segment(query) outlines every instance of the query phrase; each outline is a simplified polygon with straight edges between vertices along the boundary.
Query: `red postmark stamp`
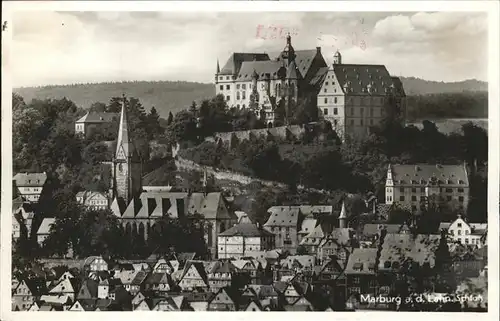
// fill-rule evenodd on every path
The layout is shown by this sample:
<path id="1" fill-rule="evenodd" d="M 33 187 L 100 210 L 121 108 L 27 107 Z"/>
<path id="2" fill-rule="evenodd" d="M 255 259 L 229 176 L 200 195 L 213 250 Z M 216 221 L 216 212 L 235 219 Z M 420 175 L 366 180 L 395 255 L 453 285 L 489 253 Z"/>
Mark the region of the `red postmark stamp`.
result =
<path id="1" fill-rule="evenodd" d="M 256 38 L 265 40 L 270 39 L 285 39 L 288 34 L 292 36 L 298 35 L 298 29 L 291 27 L 287 27 L 280 25 L 266 25 L 258 24 L 256 30 Z"/>

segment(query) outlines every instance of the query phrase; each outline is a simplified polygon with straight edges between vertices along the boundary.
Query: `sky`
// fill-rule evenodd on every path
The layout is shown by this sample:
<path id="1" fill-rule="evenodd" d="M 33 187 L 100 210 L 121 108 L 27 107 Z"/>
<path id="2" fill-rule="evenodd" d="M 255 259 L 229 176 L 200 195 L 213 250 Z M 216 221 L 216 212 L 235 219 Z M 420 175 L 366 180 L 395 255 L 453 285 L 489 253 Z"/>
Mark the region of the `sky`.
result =
<path id="1" fill-rule="evenodd" d="M 319 46 L 328 64 L 332 63 L 335 50 L 341 51 L 343 63 L 364 64 L 384 64 L 392 75 L 448 82 L 469 79 L 488 80 L 488 21 L 486 13 L 476 12 L 222 12 L 94 12 L 17 11 L 13 13 L 12 45 L 11 49 L 13 86 L 17 87 L 113 81 L 154 80 L 213 82 L 218 58 L 222 69 L 232 52 L 279 52 L 284 48 L 286 32 L 291 33 L 293 47 L 297 50 L 312 49 Z"/>

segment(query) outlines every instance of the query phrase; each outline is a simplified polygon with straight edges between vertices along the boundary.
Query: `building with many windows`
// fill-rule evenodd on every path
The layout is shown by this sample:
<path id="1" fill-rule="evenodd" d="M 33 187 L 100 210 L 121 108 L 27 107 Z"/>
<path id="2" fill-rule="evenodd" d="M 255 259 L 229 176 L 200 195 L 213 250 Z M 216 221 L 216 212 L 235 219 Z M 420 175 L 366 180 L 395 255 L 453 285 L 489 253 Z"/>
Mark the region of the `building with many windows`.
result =
<path id="1" fill-rule="evenodd" d="M 112 134 L 116 133 L 116 127 L 118 124 L 120 114 L 116 113 L 98 112 L 88 112 L 87 114 L 75 121 L 75 133 L 84 135 L 86 137 L 98 132 L 105 134 Z"/>
<path id="2" fill-rule="evenodd" d="M 232 227 L 218 235 L 218 259 L 227 258 L 238 258 L 254 256 L 257 253 L 263 251 L 274 249 L 275 236 L 270 232 L 253 223 L 244 221 Z"/>
<path id="3" fill-rule="evenodd" d="M 469 184 L 467 170 L 465 165 L 445 165 L 416 164 L 412 165 L 388 165 L 386 180 L 385 201 L 386 204 L 404 204 L 410 206 L 415 211 L 426 205 L 430 199 L 435 198 L 448 203 L 453 202 L 465 211 L 469 201 Z"/>
<path id="4" fill-rule="evenodd" d="M 468 222 L 463 218 L 459 215 L 457 219 L 450 223 L 440 223 L 440 229 L 446 229 L 448 232 L 450 242 L 458 242 L 465 245 L 471 245 L 481 249 L 483 245 L 487 231 L 487 223 L 472 223 Z"/>
<path id="5" fill-rule="evenodd" d="M 25 201 L 33 203 L 37 203 L 39 199 L 46 181 L 47 179 L 47 175 L 44 171 L 43 173 L 18 173 L 13 177 L 14 185 L 22 199 Z"/>
<path id="6" fill-rule="evenodd" d="M 313 86 L 318 79 L 317 74 L 320 70 L 327 65 L 321 53 L 321 47 L 310 50 L 297 50 L 293 48 L 290 35 L 288 35 L 285 47 L 278 57 L 271 59 L 267 53 L 233 53 L 221 70 L 218 62 L 215 77 L 216 94 L 223 95 L 229 107 L 248 108 L 254 111 L 261 119 L 265 118 L 266 123 L 270 126 L 276 126 L 275 111 L 279 108 L 284 108 L 285 115 L 290 115 L 294 104 L 300 99 L 312 94 L 315 98 L 316 91 Z"/>
<path id="7" fill-rule="evenodd" d="M 81 204 L 90 209 L 97 210 L 104 210 L 109 208 L 109 200 L 107 195 L 103 193 L 95 191 L 81 191 L 76 194 L 76 198 L 77 202 Z"/>
<path id="8" fill-rule="evenodd" d="M 386 116 L 388 104 L 393 103 L 400 111 L 404 119 L 406 108 L 406 102 L 405 93 L 399 78 L 391 76 L 384 65 L 343 64 L 341 54 L 337 51 L 334 56 L 334 63 L 328 68 L 323 76 L 321 87 L 317 96 L 317 105 L 323 118 L 331 122 L 333 127 L 341 137 L 349 136 L 362 137 L 368 135 L 372 126 L 378 125 Z"/>

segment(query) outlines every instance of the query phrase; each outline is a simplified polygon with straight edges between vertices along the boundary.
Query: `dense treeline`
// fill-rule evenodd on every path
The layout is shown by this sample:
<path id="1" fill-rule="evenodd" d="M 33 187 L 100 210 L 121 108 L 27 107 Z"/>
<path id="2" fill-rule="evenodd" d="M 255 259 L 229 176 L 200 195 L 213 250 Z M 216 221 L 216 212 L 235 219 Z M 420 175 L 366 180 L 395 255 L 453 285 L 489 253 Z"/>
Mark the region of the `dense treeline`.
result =
<path id="1" fill-rule="evenodd" d="M 171 248 L 178 251 L 195 250 L 201 253 L 205 252 L 203 240 L 194 221 L 173 222 L 155 234 L 157 242 L 149 244 L 138 241 L 137 236 L 125 236 L 116 218 L 110 211 L 92 211 L 84 208 L 76 202 L 75 194 L 81 190 L 108 192 L 110 186 L 111 168 L 101 162 L 111 160 L 117 143 L 109 144 L 109 140 L 116 140 L 116 133 L 110 135 L 107 131 L 97 131 L 88 137 L 74 133 L 74 121 L 84 115 L 85 111 L 79 108 L 71 101 L 65 98 L 59 99 L 33 100 L 27 104 L 21 96 L 13 93 L 13 171 L 47 172 L 47 180 L 35 210 L 33 226 L 38 227 L 44 217 L 54 217 L 55 221 L 49 237 L 40 249 L 33 229 L 32 235 L 25 235 L 18 240 L 14 247 L 17 256 L 32 257 L 58 255 L 65 255 L 68 251 L 79 258 L 94 254 L 112 254 L 119 257 L 135 255 L 148 255 L 152 250 L 165 251 Z M 123 100 L 128 111 L 129 119 L 130 133 L 136 143 L 146 168 L 157 166 L 160 162 L 157 157 L 150 161 L 148 148 L 150 140 L 164 138 L 164 130 L 159 123 L 159 117 L 154 108 L 147 114 L 139 100 L 133 97 L 113 97 L 108 104 L 97 103 L 92 106 L 92 111 L 120 112 Z"/>
<path id="2" fill-rule="evenodd" d="M 126 93 L 134 98 L 139 96 L 147 111 L 155 106 L 160 116 L 166 119 L 169 112 L 175 113 L 183 109 L 193 101 L 200 101 L 215 94 L 215 88 L 213 84 L 208 84 L 180 81 L 133 81 L 129 82 L 115 82 L 63 85 L 38 87 L 18 88 L 13 90 L 23 97 L 27 101 L 34 99 L 61 98 L 66 97 L 72 101 L 78 106 L 87 109 L 94 103 L 108 101 L 113 97 L 121 97 L 122 93 Z"/>
<path id="3" fill-rule="evenodd" d="M 463 92 L 461 93 L 443 93 L 423 95 L 407 95 L 408 116 L 408 121 L 423 119 L 461 118 L 488 118 L 488 92 Z"/>

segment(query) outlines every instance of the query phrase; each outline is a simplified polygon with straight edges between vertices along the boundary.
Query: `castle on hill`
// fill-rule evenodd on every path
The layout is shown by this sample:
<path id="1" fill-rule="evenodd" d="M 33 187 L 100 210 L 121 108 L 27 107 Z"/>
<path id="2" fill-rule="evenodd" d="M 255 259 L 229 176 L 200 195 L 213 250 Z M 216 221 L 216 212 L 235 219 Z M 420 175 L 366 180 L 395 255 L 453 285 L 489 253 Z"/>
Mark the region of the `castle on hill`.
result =
<path id="1" fill-rule="evenodd" d="M 284 48 L 277 58 L 271 59 L 267 53 L 233 53 L 221 70 L 218 60 L 215 78 L 216 94 L 223 95 L 229 107 L 253 110 L 270 128 L 287 123 L 292 116 L 297 103 L 304 102 L 317 110 L 319 118 L 329 121 L 340 137 L 351 136 L 362 137 L 370 134 L 370 127 L 377 125 L 386 117 L 388 104 L 395 104 L 400 112 L 400 116 L 404 119 L 406 114 L 406 97 L 400 78 L 391 76 L 384 65 L 344 64 L 339 50 L 334 55 L 332 65 L 327 64 L 319 48 L 308 50 L 295 50 L 289 34 Z M 286 119 L 278 119 L 280 114 Z"/>

